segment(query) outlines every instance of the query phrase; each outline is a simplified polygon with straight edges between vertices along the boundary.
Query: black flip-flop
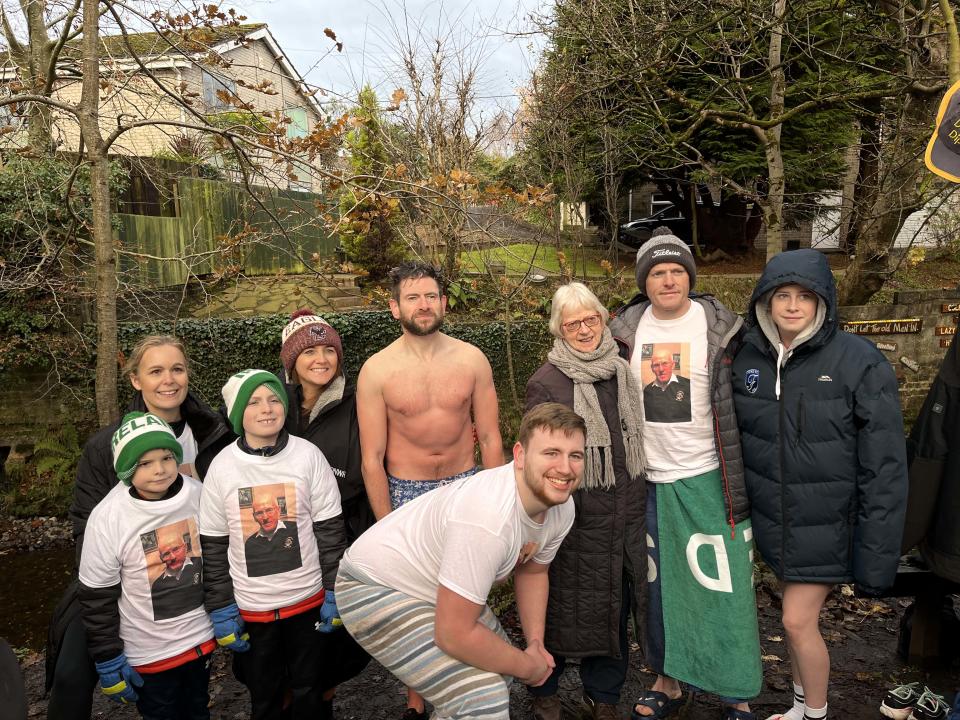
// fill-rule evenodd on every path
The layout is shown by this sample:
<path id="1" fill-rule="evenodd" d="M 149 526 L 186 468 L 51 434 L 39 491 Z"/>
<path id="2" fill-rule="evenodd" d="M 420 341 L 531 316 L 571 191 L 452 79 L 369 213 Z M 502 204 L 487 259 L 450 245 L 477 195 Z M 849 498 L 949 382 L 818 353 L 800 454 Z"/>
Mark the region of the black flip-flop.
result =
<path id="1" fill-rule="evenodd" d="M 689 698 L 684 692 L 676 698 L 671 698 L 663 692 L 651 690 L 645 690 L 634 704 L 631 716 L 632 720 L 663 720 L 679 712 L 686 704 Z M 648 715 L 638 713 L 636 709 L 637 704 L 653 711 Z"/>

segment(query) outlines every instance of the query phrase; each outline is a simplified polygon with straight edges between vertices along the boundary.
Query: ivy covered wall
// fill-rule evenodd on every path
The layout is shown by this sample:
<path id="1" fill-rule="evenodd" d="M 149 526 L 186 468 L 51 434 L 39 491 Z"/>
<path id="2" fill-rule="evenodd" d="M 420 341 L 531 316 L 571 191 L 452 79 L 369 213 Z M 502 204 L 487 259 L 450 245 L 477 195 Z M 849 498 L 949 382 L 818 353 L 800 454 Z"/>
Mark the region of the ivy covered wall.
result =
<path id="1" fill-rule="evenodd" d="M 213 407 L 221 405 L 221 387 L 230 375 L 242 369 L 255 367 L 277 372 L 280 368 L 279 354 L 281 330 L 289 317 L 285 315 L 269 315 L 238 319 L 202 319 L 180 320 L 175 324 L 168 322 L 125 323 L 118 329 L 121 350 L 127 355 L 141 337 L 155 333 L 170 333 L 182 338 L 187 348 L 191 366 L 191 388 Z M 519 412 L 512 400 L 511 382 L 515 383 L 517 395 L 522 403 L 526 381 L 543 362 L 552 343 L 545 319 L 537 318 L 511 323 L 509 347 L 512 352 L 514 370 L 512 380 L 509 371 L 507 329 L 504 322 L 460 323 L 450 322 L 449 315 L 442 330 L 452 336 L 473 344 L 483 351 L 491 363 L 500 401 L 502 430 L 505 442 L 510 443 L 518 425 Z M 324 313 L 324 318 L 336 328 L 343 342 L 345 367 L 348 377 L 354 381 L 365 360 L 400 336 L 400 326 L 388 311 L 359 311 L 340 314 Z M 125 403 L 133 393 L 129 383 L 123 377 L 120 389 L 121 397 Z"/>

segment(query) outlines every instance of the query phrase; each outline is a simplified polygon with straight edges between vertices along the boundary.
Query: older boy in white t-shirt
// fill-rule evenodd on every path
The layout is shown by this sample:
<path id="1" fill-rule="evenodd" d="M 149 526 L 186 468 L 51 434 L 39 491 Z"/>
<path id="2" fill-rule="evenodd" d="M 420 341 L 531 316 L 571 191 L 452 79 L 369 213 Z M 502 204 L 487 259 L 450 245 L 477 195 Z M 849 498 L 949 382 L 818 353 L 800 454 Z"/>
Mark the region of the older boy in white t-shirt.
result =
<path id="1" fill-rule="evenodd" d="M 574 506 L 570 496 L 579 484 L 583 466 L 585 427 L 582 419 L 566 406 L 546 402 L 525 415 L 511 464 L 481 472 L 421 496 L 389 514 L 360 537 L 344 556 L 336 586 L 344 625 L 365 649 L 407 685 L 433 703 L 436 719 L 482 717 L 498 720 L 509 719 L 509 684 L 511 676 L 531 685 L 543 684 L 555 663 L 542 644 L 548 588 L 548 567 L 574 520 Z M 486 601 L 491 586 L 515 573 L 515 595 L 527 646 L 523 652 L 511 644 Z"/>
<path id="2" fill-rule="evenodd" d="M 284 388 L 276 376 L 263 370 L 246 370 L 230 378 L 222 390 L 228 417 L 239 439 L 220 452 L 208 468 L 200 504 L 200 529 L 207 565 L 204 581 L 206 605 L 211 614 L 218 643 L 236 651 L 234 662 L 238 677 L 250 689 L 253 720 L 280 717 L 287 689 L 291 690 L 293 718 L 322 717 L 323 691 L 339 682 L 324 677 L 324 657 L 329 653 L 330 637 L 325 633 L 341 632 L 333 585 L 346 540 L 337 482 L 325 457 L 312 443 L 290 435 L 283 428 L 288 400 Z"/>

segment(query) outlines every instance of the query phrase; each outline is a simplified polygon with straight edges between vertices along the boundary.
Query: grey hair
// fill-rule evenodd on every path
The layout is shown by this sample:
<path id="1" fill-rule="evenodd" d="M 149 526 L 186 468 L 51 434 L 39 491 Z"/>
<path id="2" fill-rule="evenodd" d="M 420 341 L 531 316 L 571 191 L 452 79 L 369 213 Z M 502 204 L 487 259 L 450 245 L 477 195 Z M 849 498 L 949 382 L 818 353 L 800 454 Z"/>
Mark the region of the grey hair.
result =
<path id="1" fill-rule="evenodd" d="M 579 282 L 572 282 L 558 287 L 551 301 L 551 314 L 549 322 L 549 330 L 552 335 L 558 338 L 562 338 L 561 321 L 564 311 L 577 308 L 582 308 L 595 311 L 600 314 L 603 324 L 606 325 L 609 319 L 609 313 L 596 296 L 587 286 Z"/>

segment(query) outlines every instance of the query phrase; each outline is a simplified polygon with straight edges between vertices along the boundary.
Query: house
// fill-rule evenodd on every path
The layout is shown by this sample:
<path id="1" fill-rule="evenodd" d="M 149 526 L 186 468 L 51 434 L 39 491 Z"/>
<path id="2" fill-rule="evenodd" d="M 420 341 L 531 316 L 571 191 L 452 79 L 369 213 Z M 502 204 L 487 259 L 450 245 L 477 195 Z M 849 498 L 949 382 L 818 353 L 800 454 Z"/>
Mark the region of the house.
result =
<path id="1" fill-rule="evenodd" d="M 323 120 L 324 114 L 316 99 L 264 23 L 215 28 L 198 28 L 184 37 L 153 32 L 102 36 L 100 121 L 105 136 L 122 125 L 146 123 L 123 133 L 110 149 L 112 155 L 180 159 L 188 151 L 219 170 L 228 179 L 238 180 L 240 175 L 228 153 L 217 152 L 200 133 L 167 123 L 196 123 L 198 118 L 220 127 L 241 123 L 256 125 L 257 113 L 279 112 L 287 119 L 286 134 L 289 138 L 305 137 Z M 319 191 L 318 180 L 308 171 L 306 158 L 300 172 L 263 150 L 257 159 L 265 166 L 265 176 L 253 181 L 285 189 Z M 79 44 L 75 40 L 64 48 L 57 67 L 61 72 L 52 97 L 72 105 L 80 101 Z M 79 150 L 79 126 L 71 115 L 57 111 L 53 123 L 53 136 L 59 152 L 71 153 Z M 17 68 L 8 60 L 0 69 L 0 82 L 17 79 Z M 2 140 L 8 145 L 18 143 L 18 132 L 8 133 Z M 0 122 L 15 124 L 19 119 L 8 113 Z M 238 111 L 237 102 L 249 105 L 250 111 Z M 186 106 L 170 97 L 187 98 Z"/>

